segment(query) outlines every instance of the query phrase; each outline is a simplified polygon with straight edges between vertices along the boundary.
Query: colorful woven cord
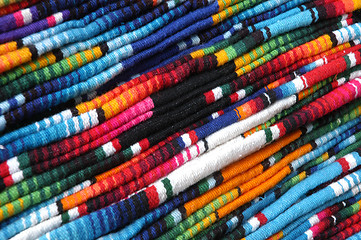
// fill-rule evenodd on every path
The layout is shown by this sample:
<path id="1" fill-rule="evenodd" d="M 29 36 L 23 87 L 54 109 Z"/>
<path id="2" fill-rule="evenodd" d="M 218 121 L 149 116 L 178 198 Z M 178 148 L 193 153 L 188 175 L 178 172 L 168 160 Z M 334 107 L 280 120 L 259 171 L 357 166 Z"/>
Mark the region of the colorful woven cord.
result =
<path id="1" fill-rule="evenodd" d="M 100 0 L 79 1 L 51 0 L 0 0 L 0 240 L 46 239 L 159 240 L 214 239 L 245 240 L 361 239 L 361 1 L 357 0 Z"/>

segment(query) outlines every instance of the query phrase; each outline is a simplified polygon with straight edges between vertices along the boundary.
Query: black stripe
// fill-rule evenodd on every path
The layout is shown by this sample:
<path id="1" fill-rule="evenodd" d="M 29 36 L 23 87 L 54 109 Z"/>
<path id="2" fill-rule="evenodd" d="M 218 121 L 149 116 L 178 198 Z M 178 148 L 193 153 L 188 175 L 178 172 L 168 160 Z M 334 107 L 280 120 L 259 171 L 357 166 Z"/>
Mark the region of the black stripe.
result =
<path id="1" fill-rule="evenodd" d="M 28 48 L 32 55 L 32 60 L 34 60 L 38 58 L 38 54 L 37 50 L 34 45 L 29 45 Z"/>

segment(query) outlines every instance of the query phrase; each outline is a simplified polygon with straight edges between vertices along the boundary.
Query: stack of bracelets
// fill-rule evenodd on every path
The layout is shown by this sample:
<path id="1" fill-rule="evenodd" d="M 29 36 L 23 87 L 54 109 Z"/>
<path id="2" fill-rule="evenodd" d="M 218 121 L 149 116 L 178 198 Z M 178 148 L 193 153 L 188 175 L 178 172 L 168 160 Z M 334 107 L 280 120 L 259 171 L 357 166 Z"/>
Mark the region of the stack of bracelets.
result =
<path id="1" fill-rule="evenodd" d="M 361 239 L 361 0 L 0 0 L 0 239 L 59 239 L 146 240 L 193 239 L 256 240 Z"/>

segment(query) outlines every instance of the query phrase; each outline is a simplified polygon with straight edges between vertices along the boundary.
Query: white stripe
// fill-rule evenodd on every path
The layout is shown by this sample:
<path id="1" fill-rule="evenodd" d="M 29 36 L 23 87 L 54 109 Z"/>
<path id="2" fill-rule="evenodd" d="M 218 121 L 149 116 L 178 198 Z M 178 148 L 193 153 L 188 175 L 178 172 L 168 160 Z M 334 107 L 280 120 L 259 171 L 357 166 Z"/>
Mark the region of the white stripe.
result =
<path id="1" fill-rule="evenodd" d="M 341 185 L 336 182 L 334 183 L 333 183 L 329 185 L 333 190 L 335 194 L 336 197 L 342 194 L 343 192 Z"/>
<path id="2" fill-rule="evenodd" d="M 312 231 L 311 230 L 307 230 L 305 233 L 308 240 L 313 239 Z"/>
<path id="3" fill-rule="evenodd" d="M 161 179 L 159 180 L 152 185 L 153 186 L 156 188 L 158 195 L 160 204 L 161 203 L 162 203 L 166 201 L 166 196 L 167 196 L 165 187 L 164 186 L 162 182 L 160 181 L 164 179 Z"/>
<path id="4" fill-rule="evenodd" d="M 41 223 L 24 231 L 23 231 L 12 238 L 10 239 L 15 240 L 26 240 L 35 239 L 41 236 L 46 233 L 48 233 L 56 228 L 60 227 L 62 223 L 62 220 L 61 215 L 59 215 L 55 217 Z"/>
<path id="5" fill-rule="evenodd" d="M 248 222 L 252 227 L 252 232 L 258 229 L 260 225 L 260 224 L 259 220 L 255 217 L 252 217 L 252 218 L 248 220 Z"/>
<path id="6" fill-rule="evenodd" d="M 246 96 L 246 91 L 243 89 L 240 90 L 236 92 L 236 93 L 238 97 L 237 99 L 238 101 L 242 99 Z"/>
<path id="7" fill-rule="evenodd" d="M 334 34 L 337 41 L 337 45 L 342 44 L 340 43 L 344 43 L 343 42 L 340 31 L 338 30 L 334 31 L 333 34 Z"/>
<path id="8" fill-rule="evenodd" d="M 60 13 L 56 13 L 53 15 L 55 19 L 56 23 L 57 24 L 63 22 L 63 16 L 62 12 L 58 12 Z"/>
<path id="9" fill-rule="evenodd" d="M 47 117 L 45 120 L 44 118 L 45 125 L 46 123 L 46 128 L 48 128 L 51 124 L 51 123 Z"/>
<path id="10" fill-rule="evenodd" d="M 353 179 L 354 178 L 352 178 L 348 175 L 344 178 L 347 179 L 350 183 L 351 187 L 354 187 L 356 185 Z"/>
<path id="11" fill-rule="evenodd" d="M 214 95 L 215 99 L 215 101 L 216 101 L 223 97 L 222 90 L 220 87 L 218 87 L 212 90 L 212 91 Z"/>
<path id="12" fill-rule="evenodd" d="M 272 103 L 267 93 L 264 93 L 262 94 L 266 97 L 269 104 L 273 104 Z"/>
<path id="13" fill-rule="evenodd" d="M 344 38 L 345 43 L 346 42 L 349 42 L 349 35 L 347 30 L 345 29 L 347 28 L 344 28 L 340 29 L 340 31 L 342 34 Z"/>
<path id="14" fill-rule="evenodd" d="M 178 211 L 180 210 L 177 209 L 175 210 L 170 214 L 173 216 L 175 222 L 178 223 L 182 221 L 182 216 L 181 218 L 182 214 Z"/>
<path id="15" fill-rule="evenodd" d="M 187 46 L 185 42 L 183 41 L 182 41 L 177 44 L 179 49 L 179 50 L 183 50 L 187 48 Z"/>
<path id="16" fill-rule="evenodd" d="M 346 56 L 348 56 L 351 63 L 350 62 L 350 67 L 352 67 L 356 66 L 357 62 L 356 58 L 354 53 L 350 53 Z"/>
<path id="17" fill-rule="evenodd" d="M 303 82 L 301 78 L 305 79 L 306 80 L 302 75 L 301 77 L 298 77 L 291 81 L 293 82 L 290 83 L 293 83 L 295 87 L 297 92 L 298 92 L 304 89 L 305 87 Z M 308 81 L 305 81 L 305 82 L 306 83 Z"/>
<path id="18" fill-rule="evenodd" d="M 86 129 L 90 128 L 90 115 L 88 114 L 84 114 L 80 115 L 80 116 L 82 120 L 83 126 L 84 129 Z"/>
<path id="19" fill-rule="evenodd" d="M 346 154 L 348 155 L 344 156 L 344 159 L 348 162 L 350 169 L 350 170 L 355 168 L 356 166 L 357 168 L 357 163 L 355 158 L 354 158 L 352 154 Z"/>
<path id="20" fill-rule="evenodd" d="M 196 35 L 195 35 L 191 37 L 193 47 L 195 45 L 199 45 L 200 42 L 200 38 Z"/>
<path id="21" fill-rule="evenodd" d="M 340 184 L 344 192 L 348 190 L 350 186 L 349 185 L 345 179 L 346 178 L 339 180 L 339 184 Z"/>
<path id="22" fill-rule="evenodd" d="M 24 171 L 20 171 L 18 172 L 17 172 L 12 175 L 12 180 L 13 178 L 14 183 L 17 183 L 23 180 L 24 179 L 23 172 Z"/>
<path id="23" fill-rule="evenodd" d="M 26 25 L 32 22 L 33 21 L 32 16 L 32 12 L 31 14 L 30 8 L 28 8 L 26 9 L 21 11 L 21 13 L 23 17 L 24 25 Z"/>
<path id="24" fill-rule="evenodd" d="M 135 143 L 137 144 L 133 144 L 131 147 L 131 149 L 133 153 L 133 155 L 136 155 L 140 154 L 140 153 L 142 149 L 139 143 Z"/>
<path id="25" fill-rule="evenodd" d="M 317 215 L 313 215 L 313 216 L 309 218 L 309 222 L 311 225 L 312 226 L 313 226 L 318 223 L 320 222 L 318 221 L 320 221 L 318 216 Z"/>
<path id="26" fill-rule="evenodd" d="M 212 119 L 215 119 L 219 117 L 219 116 L 218 112 L 216 112 L 211 115 Z"/>
<path id="27" fill-rule="evenodd" d="M 189 147 L 192 143 L 191 139 L 190 138 L 189 134 L 184 134 L 181 136 L 183 143 L 184 141 L 185 147 Z"/>
<path id="28" fill-rule="evenodd" d="M 91 111 L 90 110 L 89 115 L 91 123 L 91 126 L 89 127 L 93 127 L 99 124 L 99 121 L 98 116 L 95 109 Z"/>
<path id="29" fill-rule="evenodd" d="M 214 188 L 216 184 L 216 180 L 212 177 L 207 180 L 209 186 L 209 190 L 210 189 Z"/>
<path id="30" fill-rule="evenodd" d="M 73 123 L 74 121 L 74 124 L 75 132 L 78 133 L 80 132 L 79 121 L 79 119 L 78 118 L 74 118 Z"/>
<path id="31" fill-rule="evenodd" d="M 65 128 L 66 133 L 66 137 L 70 136 L 69 128 L 68 125 L 67 121 L 65 122 L 64 123 L 66 127 Z"/>
<path id="32" fill-rule="evenodd" d="M 19 167 L 19 163 L 17 157 L 12 157 L 14 158 L 9 158 L 11 159 L 7 160 L 7 164 L 9 169 L 9 173 L 12 174 L 17 172 L 20 171 Z"/>
<path id="33" fill-rule="evenodd" d="M 104 153 L 105 151 L 106 157 L 108 157 L 112 155 L 116 152 L 116 150 L 113 146 L 112 142 L 109 142 L 105 144 L 102 146 Z"/>

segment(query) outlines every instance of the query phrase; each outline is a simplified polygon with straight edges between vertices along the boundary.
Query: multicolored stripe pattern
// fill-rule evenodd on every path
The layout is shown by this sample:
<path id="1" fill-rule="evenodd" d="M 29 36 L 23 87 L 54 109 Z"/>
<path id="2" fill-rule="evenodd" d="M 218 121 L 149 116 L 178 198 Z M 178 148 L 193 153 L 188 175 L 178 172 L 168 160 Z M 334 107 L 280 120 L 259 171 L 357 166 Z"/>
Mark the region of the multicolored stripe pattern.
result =
<path id="1" fill-rule="evenodd" d="M 138 239 L 175 239 L 179 240 L 238 239 L 254 240 L 265 239 L 361 239 L 361 2 L 357 0 L 146 0 L 133 1 L 93 0 L 88 1 L 42 0 L 0 0 L 0 239 Z"/>

